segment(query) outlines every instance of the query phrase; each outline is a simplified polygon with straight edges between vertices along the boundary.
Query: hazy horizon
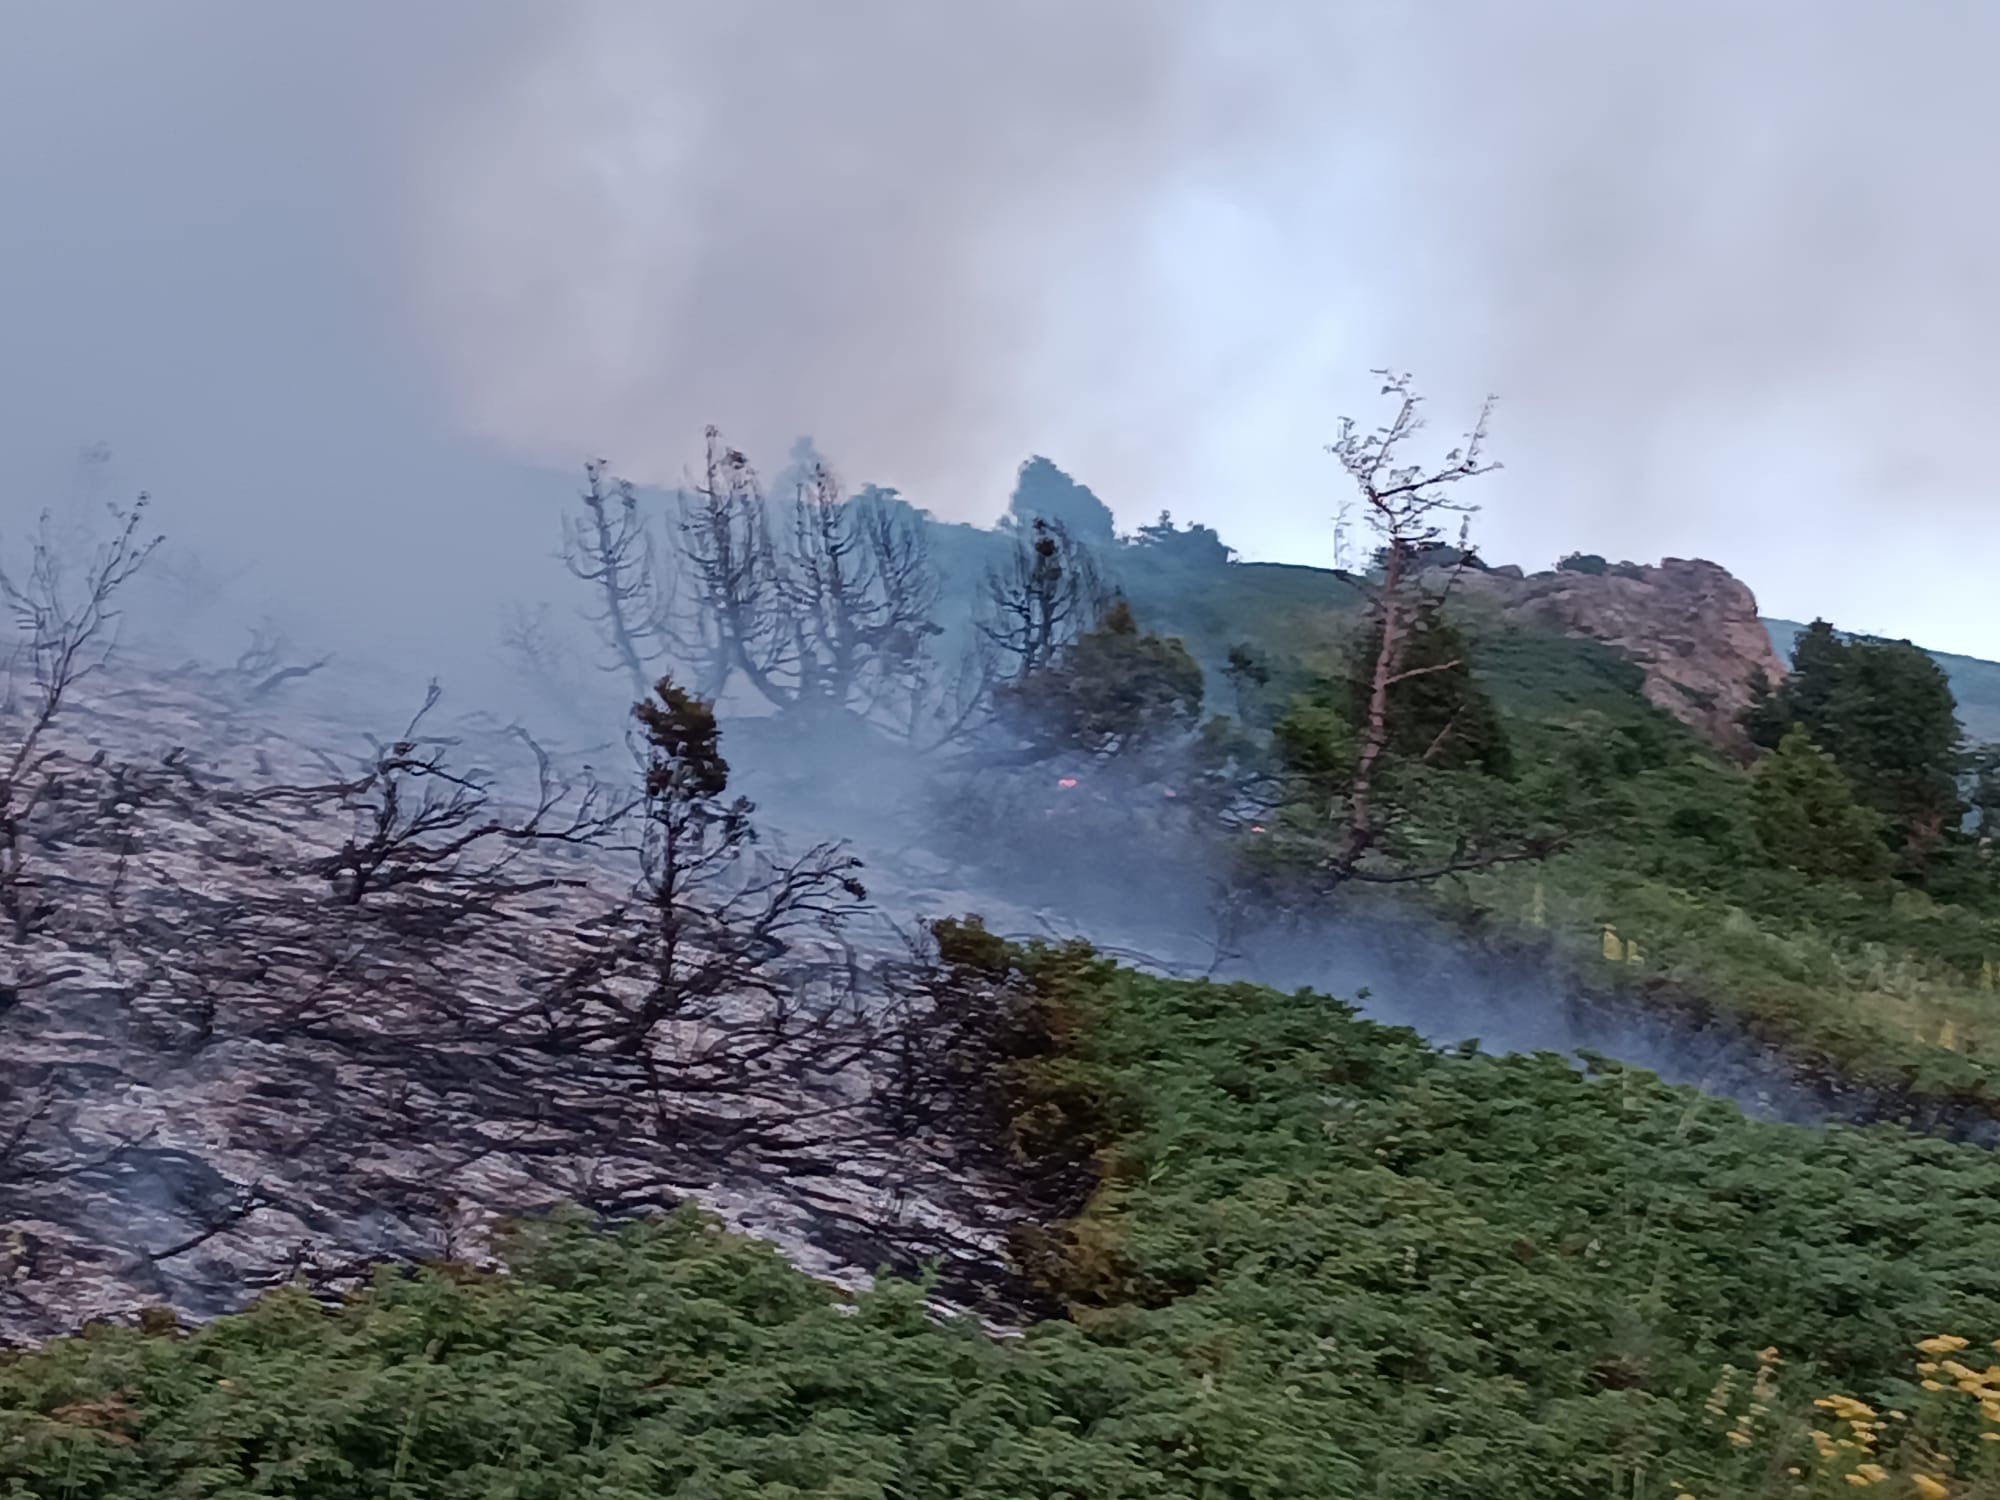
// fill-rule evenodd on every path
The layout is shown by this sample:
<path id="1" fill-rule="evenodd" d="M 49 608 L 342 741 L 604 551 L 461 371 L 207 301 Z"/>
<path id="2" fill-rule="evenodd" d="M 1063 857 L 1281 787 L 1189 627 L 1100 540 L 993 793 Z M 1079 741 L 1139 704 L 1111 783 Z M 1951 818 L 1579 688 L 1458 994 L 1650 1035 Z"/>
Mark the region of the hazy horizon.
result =
<path id="1" fill-rule="evenodd" d="M 1984 348 L 2000 222 L 1969 184 L 1997 112 L 1980 77 L 2000 16 L 1969 3 L 1607 9 L 1575 4 L 1227 8 L 1216 0 L 919 11 L 871 0 L 840 8 L 448 0 L 308 9 L 201 0 L 148 9 L 0 0 L 12 45 L 0 57 L 9 336 L 0 346 L 0 534 L 15 538 L 42 505 L 88 489 L 152 490 L 165 526 L 272 598 L 387 641 L 425 634 L 506 598 L 561 597 L 548 557 L 581 460 L 600 454 L 641 482 L 672 482 L 715 420 L 773 470 L 804 432 L 854 481 L 889 483 L 943 518 L 990 523 L 1028 453 L 1049 454 L 1136 526 L 1163 510 L 1212 525 L 1248 559 L 1328 564 L 1339 473 L 1322 451 L 1343 413 L 1377 417 L 1371 366 L 1414 369 L 1447 442 L 1490 390 L 1500 396 L 1478 534 L 1493 559 L 1546 567 L 1563 551 L 1712 557 L 1751 583 L 1763 612 L 2000 658 L 2000 624 L 1972 581 L 1929 586 L 1941 542 L 1969 538 L 1986 510 L 1979 423 L 2000 389 L 2000 359 Z"/>

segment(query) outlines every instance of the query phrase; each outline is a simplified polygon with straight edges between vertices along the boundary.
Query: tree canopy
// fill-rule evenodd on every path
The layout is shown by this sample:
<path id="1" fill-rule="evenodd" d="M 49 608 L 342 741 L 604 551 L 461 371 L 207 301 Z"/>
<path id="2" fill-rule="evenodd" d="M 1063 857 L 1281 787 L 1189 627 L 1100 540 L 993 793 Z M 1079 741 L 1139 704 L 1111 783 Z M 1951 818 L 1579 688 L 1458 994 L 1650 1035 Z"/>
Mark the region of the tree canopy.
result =
<path id="1" fill-rule="evenodd" d="M 1756 835 L 1767 856 L 1775 863 L 1819 878 L 1873 879 L 1886 873 L 1888 862 L 1880 815 L 1859 803 L 1852 784 L 1828 753 L 1816 746 L 1803 726 L 1793 725 L 1773 753 L 1758 766 L 1753 783 L 1752 812 Z"/>
<path id="2" fill-rule="evenodd" d="M 1794 728 L 1802 728 L 1852 782 L 1860 802 L 1882 815 L 1887 836 L 1901 852 L 1906 869 L 1918 868 L 1941 841 L 1956 831 L 1965 813 L 1958 782 L 1963 765 L 1963 735 L 1949 681 L 1932 656 L 1908 642 L 1844 636 L 1825 620 L 1816 620 L 1797 638 L 1790 675 L 1778 690 L 1762 692 L 1744 719 L 1754 741 L 1775 750 Z"/>

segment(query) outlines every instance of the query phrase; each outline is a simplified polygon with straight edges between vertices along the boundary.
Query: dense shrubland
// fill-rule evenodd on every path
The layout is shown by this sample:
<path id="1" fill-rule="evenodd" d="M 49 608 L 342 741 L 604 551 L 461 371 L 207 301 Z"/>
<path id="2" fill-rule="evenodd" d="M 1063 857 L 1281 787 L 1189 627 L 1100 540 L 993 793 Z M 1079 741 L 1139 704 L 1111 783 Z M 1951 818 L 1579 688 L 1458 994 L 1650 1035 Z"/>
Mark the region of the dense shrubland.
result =
<path id="1" fill-rule="evenodd" d="M 1554 1059 L 1440 1053 L 1326 999 L 1137 976 L 1079 949 L 1011 950 L 962 927 L 945 935 L 966 1003 L 1018 1030 L 1027 1004 L 1040 1045 L 1019 1048 L 1000 1092 L 1023 1163 L 1055 1151 L 1059 1171 L 1085 1163 L 1082 1209 L 1019 1254 L 1064 1312 L 1005 1338 L 927 1317 L 919 1285 L 891 1282 L 851 1302 L 691 1213 L 606 1235 L 567 1218 L 521 1228 L 508 1277 L 439 1268 L 391 1274 L 334 1312 L 283 1292 L 248 1314 L 199 1329 L 99 1330 L 0 1365 L 0 1478 L 18 1493 L 77 1496 L 454 1495 L 1194 1496 L 1731 1496 L 1845 1492 L 1847 1471 L 1942 1476 L 1952 1494 L 1979 1495 L 1982 1359 L 1912 1348 L 1935 1334 L 2000 1335 L 2000 1159 L 1885 1128 L 1815 1132 L 1748 1122 L 1731 1106 L 1615 1069 L 1586 1079 Z M 1841 1448 L 1861 1407 L 1815 1407 L 1838 1396 L 1886 1414 L 1871 1447 Z"/>

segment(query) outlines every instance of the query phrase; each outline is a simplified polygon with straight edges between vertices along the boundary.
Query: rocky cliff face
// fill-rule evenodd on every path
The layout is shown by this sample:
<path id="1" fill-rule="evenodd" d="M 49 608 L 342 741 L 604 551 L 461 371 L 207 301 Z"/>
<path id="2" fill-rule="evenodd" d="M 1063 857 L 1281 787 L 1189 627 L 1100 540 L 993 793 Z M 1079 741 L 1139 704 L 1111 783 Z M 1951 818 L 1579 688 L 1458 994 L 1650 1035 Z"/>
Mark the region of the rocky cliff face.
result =
<path id="1" fill-rule="evenodd" d="M 1737 719 L 1752 700 L 1753 684 L 1760 673 L 1775 684 L 1785 673 L 1749 588 L 1720 565 L 1705 560 L 1669 558 L 1654 566 L 1617 565 L 1600 574 L 1560 571 L 1522 576 L 1516 568 L 1462 575 L 1459 585 L 1470 597 L 1490 601 L 1507 618 L 1533 623 L 1617 647 L 1645 670 L 1647 698 L 1723 749 L 1741 753 L 1749 747 Z"/>

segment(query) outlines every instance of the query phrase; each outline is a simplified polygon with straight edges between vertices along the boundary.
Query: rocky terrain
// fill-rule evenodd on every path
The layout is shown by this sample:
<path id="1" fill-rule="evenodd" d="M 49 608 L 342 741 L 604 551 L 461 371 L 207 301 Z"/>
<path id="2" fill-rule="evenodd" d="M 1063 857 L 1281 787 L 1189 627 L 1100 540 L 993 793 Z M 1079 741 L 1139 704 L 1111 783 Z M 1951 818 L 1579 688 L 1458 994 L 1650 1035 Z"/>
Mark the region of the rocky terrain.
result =
<path id="1" fill-rule="evenodd" d="M 1490 604 L 1505 618 L 1527 621 L 1617 647 L 1645 670 L 1647 698 L 1722 748 L 1738 752 L 1748 747 L 1737 718 L 1750 703 L 1758 675 L 1774 685 L 1786 673 L 1749 588 L 1720 565 L 1705 560 L 1668 558 L 1656 565 L 1615 564 L 1603 572 L 1549 571 L 1524 576 L 1516 568 L 1463 572 L 1456 585 L 1469 599 Z"/>

